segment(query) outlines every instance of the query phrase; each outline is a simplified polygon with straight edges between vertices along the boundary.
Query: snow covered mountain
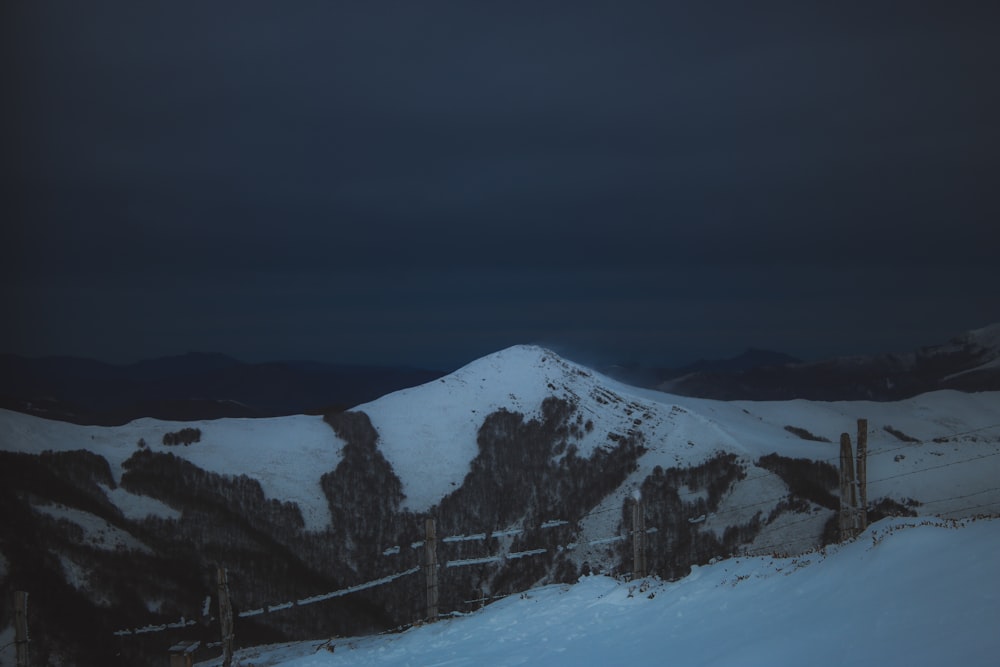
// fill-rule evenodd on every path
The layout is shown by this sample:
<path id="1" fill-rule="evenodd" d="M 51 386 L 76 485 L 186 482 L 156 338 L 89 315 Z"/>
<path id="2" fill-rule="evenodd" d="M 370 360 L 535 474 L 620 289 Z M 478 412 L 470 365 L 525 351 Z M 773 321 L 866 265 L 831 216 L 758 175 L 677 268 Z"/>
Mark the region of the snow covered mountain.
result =
<path id="1" fill-rule="evenodd" d="M 485 357 L 428 384 L 396 392 L 346 412 L 317 416 L 177 422 L 142 419 L 117 427 L 81 426 L 0 410 L 0 512 L 3 518 L 0 566 L 3 591 L 32 590 L 37 636 L 49 636 L 48 650 L 116 664 L 154 662 L 166 641 L 187 636 L 218 637 L 206 601 L 215 591 L 215 563 L 225 563 L 231 574 L 240 641 L 254 643 L 396 627 L 423 617 L 424 581 L 413 576 L 306 607 L 302 601 L 419 567 L 424 519 L 434 517 L 441 540 L 440 610 L 465 611 L 478 600 L 594 573 L 625 574 L 633 569 L 629 532 L 633 498 L 644 499 L 647 569 L 669 580 L 684 577 L 693 566 L 736 554 L 796 554 L 837 540 L 839 434 L 856 432 L 858 418 L 868 418 L 869 513 L 958 517 L 1000 511 L 1000 394 L 940 391 L 897 402 L 726 402 L 675 396 L 623 385 L 535 346 L 516 346 Z M 184 617 L 181 627 L 160 632 L 112 635 L 115 630 L 167 624 Z"/>

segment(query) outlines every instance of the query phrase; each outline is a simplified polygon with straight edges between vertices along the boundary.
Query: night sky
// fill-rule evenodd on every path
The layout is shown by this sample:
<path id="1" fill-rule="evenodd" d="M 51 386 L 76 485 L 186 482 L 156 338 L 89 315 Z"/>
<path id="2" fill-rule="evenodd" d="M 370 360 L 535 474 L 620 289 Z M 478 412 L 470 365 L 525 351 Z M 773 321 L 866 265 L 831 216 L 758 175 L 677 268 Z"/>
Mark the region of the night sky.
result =
<path id="1" fill-rule="evenodd" d="M 674 364 L 765 346 L 804 358 L 905 351 L 1000 319 L 1000 2 L 968 2 L 449 2 L 199 2 L 11 0 L 0 11 L 3 183 L 1 351 L 33 356 L 68 354 L 121 363 L 193 350 L 222 352 L 246 361 L 299 359 L 451 368 L 515 343 L 541 343 L 581 361 Z"/>

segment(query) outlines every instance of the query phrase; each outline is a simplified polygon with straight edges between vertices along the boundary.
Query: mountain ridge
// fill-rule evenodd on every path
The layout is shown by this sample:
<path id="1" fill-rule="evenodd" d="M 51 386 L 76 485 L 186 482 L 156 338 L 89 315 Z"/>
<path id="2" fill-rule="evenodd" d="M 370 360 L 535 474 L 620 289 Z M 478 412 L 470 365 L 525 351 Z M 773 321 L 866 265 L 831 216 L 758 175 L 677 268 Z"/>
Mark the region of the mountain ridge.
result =
<path id="1" fill-rule="evenodd" d="M 79 424 L 120 425 L 137 418 L 148 417 L 184 421 L 230 417 L 271 417 L 295 414 L 314 414 L 361 405 L 402 388 L 417 386 L 442 377 L 443 372 L 405 366 L 381 366 L 366 364 L 331 364 L 304 360 L 246 363 L 220 353 L 189 352 L 184 354 L 117 365 L 83 358 L 61 356 L 30 358 L 0 353 L 0 407 Z M 601 373 L 630 385 L 688 396 L 726 400 L 897 400 L 940 389 L 967 391 L 1000 390 L 1000 323 L 961 333 L 945 343 L 905 353 L 847 357 L 805 362 L 784 353 L 754 348 L 728 359 L 704 359 L 672 369 L 627 365 L 602 368 Z"/>
<path id="2" fill-rule="evenodd" d="M 47 357 L 32 359 L 15 355 L 0 355 L 0 407 L 74 423 L 113 426 L 144 417 L 183 421 L 229 417 L 268 417 L 321 412 L 334 408 L 344 409 L 401 388 L 421 384 L 441 376 L 441 372 L 402 366 L 378 366 L 295 361 L 246 363 L 219 353 L 190 353 L 120 365 L 72 357 Z"/>
<path id="3" fill-rule="evenodd" d="M 726 368 L 722 365 L 681 375 L 667 373 L 666 379 L 644 385 L 670 393 L 722 400 L 789 400 L 797 398 L 829 401 L 852 400 L 894 401 L 913 397 L 926 392 L 948 389 L 969 392 L 1000 390 L 1000 324 L 993 324 L 958 335 L 943 344 L 925 346 L 908 353 L 842 357 L 819 361 L 760 365 L 747 368 Z"/>

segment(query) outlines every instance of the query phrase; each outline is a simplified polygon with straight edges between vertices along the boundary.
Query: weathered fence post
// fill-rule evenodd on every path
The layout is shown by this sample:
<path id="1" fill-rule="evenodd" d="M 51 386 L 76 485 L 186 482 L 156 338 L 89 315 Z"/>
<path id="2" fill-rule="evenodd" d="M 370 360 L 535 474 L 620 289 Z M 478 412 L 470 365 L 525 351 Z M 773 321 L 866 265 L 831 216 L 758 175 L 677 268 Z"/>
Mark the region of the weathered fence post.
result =
<path id="1" fill-rule="evenodd" d="M 217 567 L 218 589 L 220 624 L 223 649 L 223 667 L 231 667 L 233 654 L 233 640 L 234 636 L 233 625 L 233 616 L 229 591 L 227 570 L 221 565 Z"/>
<path id="2" fill-rule="evenodd" d="M 857 502 L 856 497 L 855 470 L 853 453 L 849 434 L 841 433 L 840 468 L 840 510 L 839 519 L 840 539 L 845 540 L 855 536 L 856 524 L 856 512 Z"/>
<path id="3" fill-rule="evenodd" d="M 169 652 L 170 667 L 192 667 L 194 654 L 200 646 L 200 641 L 194 640 L 183 640 L 170 647 Z"/>
<path id="4" fill-rule="evenodd" d="M 426 615 L 429 622 L 437 621 L 438 613 L 438 579 L 436 549 L 436 533 L 435 522 L 434 518 L 428 518 L 425 523 L 424 557 L 423 564 L 426 586 Z"/>
<path id="5" fill-rule="evenodd" d="M 28 667 L 29 661 L 29 640 L 27 620 L 27 605 L 28 593 L 24 591 L 16 591 L 14 594 L 16 662 L 17 667 Z"/>
<path id="6" fill-rule="evenodd" d="M 858 532 L 864 531 L 868 526 L 867 509 L 867 439 L 868 423 L 867 419 L 857 419 L 858 428 L 857 455 L 857 477 L 859 508 L 858 511 L 858 524 L 857 528 Z"/>
<path id="7" fill-rule="evenodd" d="M 632 517 L 633 568 L 633 579 L 641 578 L 645 576 L 646 566 L 646 559 L 645 538 L 646 538 L 643 503 L 641 498 L 634 498 Z"/>

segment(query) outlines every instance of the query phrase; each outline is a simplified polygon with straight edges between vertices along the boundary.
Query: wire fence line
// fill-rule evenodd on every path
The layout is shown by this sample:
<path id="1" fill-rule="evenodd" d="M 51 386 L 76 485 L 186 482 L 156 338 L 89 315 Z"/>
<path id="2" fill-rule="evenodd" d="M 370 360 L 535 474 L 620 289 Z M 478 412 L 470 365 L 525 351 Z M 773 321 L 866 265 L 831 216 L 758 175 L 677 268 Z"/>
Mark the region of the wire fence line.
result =
<path id="1" fill-rule="evenodd" d="M 877 450 L 869 450 L 867 453 L 869 459 L 874 457 L 904 450 L 911 450 L 918 446 L 932 444 L 939 445 L 948 443 L 942 443 L 931 441 L 919 441 Z M 758 468 L 758 472 L 747 476 L 740 481 L 751 481 L 773 477 L 781 477 L 776 473 Z M 839 454 L 835 456 L 820 458 L 809 458 L 808 460 L 819 463 L 827 463 L 832 464 L 839 463 L 840 458 Z M 1000 427 L 1000 425 L 994 425 L 988 427 L 942 437 L 950 438 L 959 435 Z M 995 452 L 993 455 L 1000 452 Z"/>
<path id="2" fill-rule="evenodd" d="M 494 564 L 542 555 L 551 551 L 561 552 L 574 550 L 583 544 L 592 547 L 626 541 L 633 535 L 633 530 L 622 533 L 562 545 L 444 561 L 440 566 L 445 569 L 469 566 Z M 417 566 L 369 581 L 333 591 L 295 600 L 271 604 L 238 613 L 237 618 L 249 618 L 305 606 L 389 584 L 420 571 L 424 566 Z M 525 528 L 508 528 L 449 535 L 437 539 L 440 543 L 449 544 L 522 536 L 529 530 Z M 182 616 L 176 621 L 118 630 L 112 634 L 120 637 L 140 635 L 186 628 L 196 625 L 199 621 Z M 872 484 L 975 461 L 1000 455 L 1000 450 L 976 456 L 908 471 L 868 481 Z M 790 494 L 786 494 L 709 513 L 711 517 L 723 516 L 787 499 Z M 1000 492 L 1000 486 L 971 493 L 940 498 L 920 503 L 926 505 L 966 499 L 992 492 Z M 808 538 L 804 536 L 789 540 L 762 545 L 747 545 L 757 552 L 800 544 Z M 1000 498 L 996 501 L 947 510 L 942 514 L 951 514 L 992 507 L 1000 513 Z M 877 456 L 912 448 L 924 441 L 868 452 L 868 456 Z M 623 513 L 622 507 L 594 508 L 577 521 L 582 521 L 593 516 L 612 512 Z M 550 519 L 538 524 L 537 529 L 547 529 L 571 525 L 568 520 Z M 979 432 L 1000 426 L 997 424 L 943 436 L 949 438 Z M 782 528 L 816 520 L 815 514 L 782 524 Z M 781 477 L 776 473 L 768 472 L 743 478 L 742 482 L 771 477 Z M 398 545 L 383 550 L 383 556 L 399 554 L 402 548 Z M 416 541 L 409 545 L 412 550 L 424 547 L 425 541 Z M 658 532 L 658 527 L 651 527 L 642 532 L 649 534 Z M 839 456 L 813 461 L 840 461 Z M 701 523 L 702 517 L 689 519 L 689 523 Z"/>
<path id="3" fill-rule="evenodd" d="M 260 615 L 291 608 L 304 606 L 346 595 L 363 590 L 387 584 L 404 577 L 420 571 L 421 567 L 417 566 L 405 571 L 393 574 L 374 580 L 335 591 L 312 596 L 291 602 L 287 602 L 276 605 L 267 605 L 257 609 L 240 612 L 237 617 L 242 618 Z"/>
<path id="4" fill-rule="evenodd" d="M 504 537 L 515 537 L 526 533 L 526 528 L 511 528 L 510 529 L 476 532 L 478 533 L 451 535 L 437 539 L 442 543 L 453 543 L 471 541 L 484 541 L 488 538 L 496 539 Z M 547 520 L 539 525 L 538 529 L 547 529 L 561 526 L 569 525 L 570 521 L 560 520 Z M 401 551 L 400 545 L 395 545 L 382 551 L 382 556 L 398 555 Z M 422 548 L 426 543 L 422 540 L 412 542 L 409 547 L 414 550 Z"/>
<path id="5" fill-rule="evenodd" d="M 265 605 L 261 607 L 236 614 L 237 618 L 248 618 L 305 606 L 388 584 L 402 578 L 419 572 L 423 566 L 416 566 L 409 569 L 356 585 L 296 600 Z M 449 568 L 503 562 L 547 553 L 551 549 L 545 548 L 538 548 L 477 558 L 449 560 L 443 564 L 443 568 Z M 177 621 L 118 630 L 112 634 L 122 637 L 160 632 L 194 626 L 199 621 L 181 616 Z M 629 535 L 617 535 L 612 537 L 590 540 L 587 544 L 604 544 L 627 539 Z M 567 525 L 569 521 L 554 520 L 544 523 L 541 527 L 554 527 L 558 525 Z M 523 533 L 523 530 L 506 530 L 493 533 L 513 536 Z M 461 540 L 453 538 L 466 536 L 448 536 L 453 539 L 442 538 L 438 541 L 454 543 Z M 578 544 L 555 547 L 558 551 L 574 549 Z M 656 529 L 649 529 L 645 532 L 653 533 Z"/>
<path id="6" fill-rule="evenodd" d="M 1000 455 L 1000 450 L 963 459 L 907 471 L 868 481 L 868 485 L 893 479 L 922 473 L 927 471 L 939 469 Z M 787 498 L 788 492 L 781 495 L 767 498 L 743 505 L 731 506 L 712 514 L 716 516 L 727 514 L 739 513 L 744 510 L 763 505 L 767 505 Z M 911 450 L 917 446 L 929 444 L 946 444 L 933 440 L 912 442 L 893 447 L 876 450 L 868 450 L 867 455 L 870 458 L 903 450 Z M 742 478 L 740 482 L 748 482 L 762 479 L 775 478 L 782 480 L 780 474 L 767 470 L 758 469 L 757 473 Z M 1000 423 L 959 432 L 950 433 L 939 438 L 948 439 L 1000 427 Z M 809 461 L 828 463 L 839 463 L 840 459 L 839 455 L 830 457 L 814 459 L 810 458 Z M 699 493 L 689 493 L 687 497 L 697 497 Z M 869 434 L 878 430 L 871 428 Z"/>
<path id="7" fill-rule="evenodd" d="M 423 566 L 416 566 L 407 570 L 345 588 L 292 601 L 265 605 L 259 608 L 238 613 L 237 618 L 248 618 L 305 606 L 392 583 L 420 571 Z M 561 552 L 574 550 L 582 544 L 593 546 L 611 544 L 627 540 L 632 536 L 633 530 L 624 533 L 590 540 L 583 543 L 571 543 L 551 548 L 540 548 L 486 556 L 445 561 L 441 566 L 446 569 L 467 566 L 494 564 L 544 554 L 552 551 Z M 132 636 L 178 629 L 194 626 L 199 621 L 182 617 L 176 621 L 114 631 L 115 636 Z M 808 540 L 808 535 L 796 538 L 759 545 L 752 544 L 747 545 L 752 551 L 760 553 L 778 553 L 780 548 L 788 548 Z M 922 503 L 926 505 L 969 498 L 992 492 L 1000 492 L 1000 486 L 972 493 L 936 499 Z M 992 514 L 1000 514 L 1000 499 L 995 501 L 948 510 L 942 514 L 952 514 L 990 507 L 998 510 Z M 815 514 L 782 524 L 782 528 L 817 520 Z M 508 595 L 499 595 L 465 602 L 470 603 L 502 598 Z M 658 527 L 648 527 L 643 533 L 654 534 L 660 531 Z"/>
<path id="8" fill-rule="evenodd" d="M 113 632 L 113 636 L 126 636 L 137 635 L 160 632 L 172 629 L 180 629 L 198 624 L 196 620 L 187 618 L 183 616 L 179 620 L 172 622 L 154 625 L 149 625 L 132 629 L 124 629 Z"/>
<path id="9" fill-rule="evenodd" d="M 418 566 L 404 571 L 367 582 L 330 592 L 292 601 L 266 605 L 259 608 L 238 613 L 236 617 L 241 618 L 253 617 L 317 603 L 390 583 L 409 575 L 419 572 L 422 567 Z M 114 636 L 127 636 L 159 632 L 196 625 L 198 621 L 181 616 L 179 620 L 174 622 L 147 626 L 131 629 L 124 629 L 113 632 Z"/>
<path id="10" fill-rule="evenodd" d="M 1000 450 L 994 452 L 956 461 L 949 462 L 923 468 L 916 470 L 899 473 L 885 477 L 868 481 L 869 484 L 872 484 L 898 478 L 930 471 L 979 460 L 995 456 L 1000 455 Z"/>
<path id="11" fill-rule="evenodd" d="M 972 457 L 894 474 L 879 478 L 868 480 L 867 484 L 871 485 L 898 478 L 920 474 L 930 471 L 967 463 L 1000 455 L 1000 450 Z M 782 495 L 774 496 L 743 505 L 731 506 L 713 513 L 714 517 L 728 514 L 739 513 L 751 508 L 774 503 L 787 498 L 790 493 L 783 493 Z M 768 473 L 742 479 L 742 482 L 769 477 L 781 477 L 775 473 Z M 922 505 L 960 498 L 946 498 L 921 503 Z"/>

